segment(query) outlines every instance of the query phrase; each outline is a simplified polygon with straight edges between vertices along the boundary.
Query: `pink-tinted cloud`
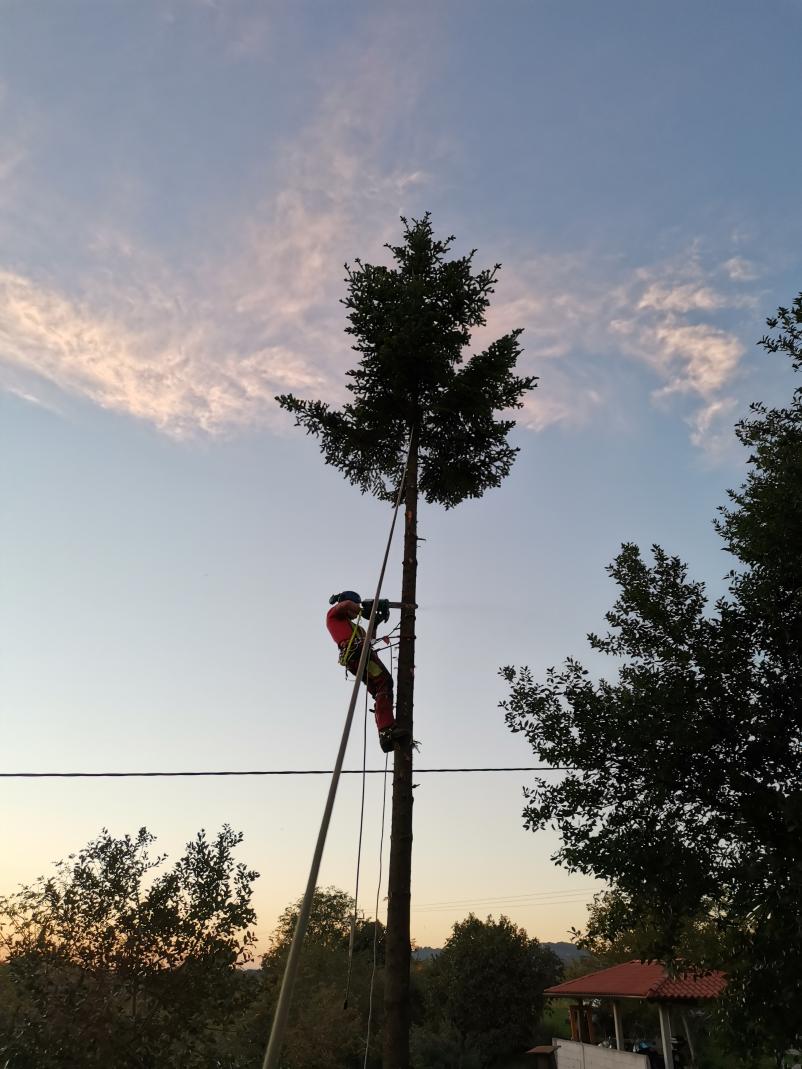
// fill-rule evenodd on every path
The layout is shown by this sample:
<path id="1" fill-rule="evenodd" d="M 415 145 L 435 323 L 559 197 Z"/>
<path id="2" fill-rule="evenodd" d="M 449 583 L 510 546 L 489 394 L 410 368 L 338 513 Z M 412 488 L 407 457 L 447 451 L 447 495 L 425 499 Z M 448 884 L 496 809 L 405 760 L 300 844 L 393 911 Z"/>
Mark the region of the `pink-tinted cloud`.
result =
<path id="1" fill-rule="evenodd" d="M 151 423 L 169 435 L 223 434 L 247 425 L 287 425 L 274 403 L 273 394 L 289 391 L 339 402 L 343 396 L 343 373 L 353 360 L 342 307 L 343 262 L 361 253 L 370 259 L 383 258 L 382 242 L 398 238 L 398 215 L 413 213 L 429 180 L 423 161 L 433 155 L 431 140 L 397 164 L 392 148 L 395 124 L 406 124 L 421 86 L 420 72 L 391 60 L 386 26 L 349 64 L 349 80 L 327 84 L 315 113 L 291 140 L 277 147 L 277 163 L 259 201 L 227 220 L 225 254 L 179 269 L 106 222 L 92 225 L 92 266 L 67 281 L 10 268 L 0 275 L 0 336 L 4 361 L 15 369 L 15 386 L 35 398 L 42 382 Z M 721 267 L 706 269 L 696 246 L 674 260 L 624 271 L 609 254 L 587 251 L 545 256 L 515 243 L 508 250 L 482 249 L 476 262 L 505 261 L 485 329 L 476 333 L 475 348 L 516 327 L 525 327 L 523 369 L 541 375 L 541 385 L 518 416 L 522 425 L 537 431 L 557 423 L 578 427 L 615 404 L 603 367 L 634 360 L 654 378 L 650 393 L 656 401 L 710 406 L 726 394 L 738 374 L 745 347 L 718 317 L 745 299 L 738 285 L 750 275 L 747 261 L 734 256 Z"/>
<path id="2" fill-rule="evenodd" d="M 273 394 L 290 391 L 337 400 L 343 396 L 342 372 L 351 358 L 342 307 L 343 261 L 364 249 L 381 251 L 383 241 L 397 234 L 398 217 L 426 176 L 420 166 L 387 167 L 380 164 L 394 101 L 409 102 L 415 89 L 412 71 L 394 77 L 379 48 L 367 52 L 346 87 L 328 87 L 317 114 L 292 142 L 282 147 L 278 179 L 250 211 L 229 221 L 229 245 L 238 251 L 222 259 L 198 264 L 183 273 L 168 269 L 156 252 L 141 249 L 131 237 L 105 226 L 96 226 L 91 248 L 102 269 L 70 281 L 70 291 L 53 279 L 10 270 L 0 273 L 0 335 L 5 363 L 32 374 L 31 396 L 42 379 L 108 408 L 149 421 L 168 434 L 182 437 L 197 431 L 215 434 L 280 418 Z"/>

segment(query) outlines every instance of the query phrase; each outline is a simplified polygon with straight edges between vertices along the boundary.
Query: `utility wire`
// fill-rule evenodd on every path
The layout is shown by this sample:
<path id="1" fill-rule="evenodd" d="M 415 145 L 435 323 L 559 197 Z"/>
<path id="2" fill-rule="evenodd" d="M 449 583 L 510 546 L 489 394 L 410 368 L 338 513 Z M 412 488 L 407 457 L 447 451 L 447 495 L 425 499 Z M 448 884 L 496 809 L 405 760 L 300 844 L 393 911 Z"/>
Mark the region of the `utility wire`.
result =
<path id="1" fill-rule="evenodd" d="M 0 779 L 73 778 L 141 778 L 213 777 L 331 775 L 334 769 L 272 769 L 268 770 L 216 770 L 184 771 L 153 771 L 49 772 L 32 772 L 28 771 L 0 772 Z M 479 773 L 508 772 L 545 772 L 572 771 L 568 766 L 499 766 L 495 767 L 450 767 L 416 768 L 414 774 Z M 362 769 L 339 769 L 339 775 L 383 774 L 384 770 L 380 768 Z"/>
<path id="2" fill-rule="evenodd" d="M 425 902 L 418 905 L 416 909 L 429 909 L 443 907 L 452 907 L 490 902 L 498 903 L 503 902 L 509 902 L 513 904 L 526 904 L 519 900 L 536 900 L 581 893 L 592 893 L 598 889 L 589 885 L 576 888 L 567 888 L 541 892 L 523 893 L 516 895 L 508 895 L 504 896 L 498 895 L 480 896 L 459 900 L 442 900 L 431 902 Z"/>
<path id="3" fill-rule="evenodd" d="M 495 908 L 506 909 L 517 909 L 525 907 L 541 907 L 570 904 L 586 904 L 591 894 L 577 892 L 574 896 L 538 901 L 508 902 L 495 903 L 493 900 L 477 901 L 473 908 L 482 910 Z M 427 909 L 411 906 L 411 912 L 415 913 L 426 912 L 439 912 L 452 914 L 456 912 L 467 911 L 472 908 L 466 905 L 463 906 L 431 907 Z"/>

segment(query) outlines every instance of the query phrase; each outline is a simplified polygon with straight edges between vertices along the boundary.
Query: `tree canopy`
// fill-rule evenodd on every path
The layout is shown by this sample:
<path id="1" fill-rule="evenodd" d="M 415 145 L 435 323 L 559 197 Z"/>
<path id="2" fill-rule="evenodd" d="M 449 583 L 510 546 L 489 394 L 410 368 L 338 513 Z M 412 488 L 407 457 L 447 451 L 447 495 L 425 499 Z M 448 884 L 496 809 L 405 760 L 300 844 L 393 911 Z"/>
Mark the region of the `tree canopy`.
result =
<path id="1" fill-rule="evenodd" d="M 335 1069 L 363 1062 L 372 984 L 370 1065 L 377 1065 L 382 1023 L 383 963 L 384 928 L 379 921 L 376 949 L 376 975 L 373 970 L 374 922 L 366 921 L 361 910 L 356 910 L 356 925 L 348 1004 L 344 1005 L 351 923 L 354 916 L 354 900 L 349 894 L 334 887 L 316 888 L 293 1001 L 282 1050 L 282 1064 L 295 1069 Z M 284 909 L 272 934 L 269 947 L 262 960 L 261 991 L 243 1030 L 254 1056 L 263 1053 L 263 1045 L 276 1004 L 286 961 L 301 905 L 300 899 Z"/>
<path id="2" fill-rule="evenodd" d="M 388 247 L 394 265 L 372 265 L 357 259 L 353 268 L 346 266 L 348 325 L 360 361 L 346 373 L 351 400 L 335 410 L 327 402 L 282 395 L 276 399 L 308 433 L 318 436 L 325 461 L 339 469 L 351 483 L 383 500 L 393 500 L 403 484 L 405 524 L 397 682 L 396 723 L 403 733 L 395 742 L 388 894 L 385 993 L 385 1066 L 405 1069 L 409 1066 L 410 995 L 410 915 L 413 785 L 415 614 L 417 602 L 417 516 L 419 496 L 449 508 L 500 484 L 509 472 L 517 451 L 507 440 L 514 423 L 509 411 L 522 407 L 522 396 L 535 386 L 535 378 L 515 375 L 521 330 L 510 331 L 478 353 L 468 354 L 473 330 L 486 324 L 485 314 L 500 265 L 474 272 L 473 255 L 449 258 L 452 238 L 436 239 L 428 213 L 421 220 L 403 221 L 403 244 Z"/>
<path id="3" fill-rule="evenodd" d="M 77 854 L 57 864 L 55 873 L 0 900 L 0 935 L 14 1006 L 0 1044 L 8 1067 L 116 1066 L 125 1069 L 207 1066 L 213 1056 L 222 1067 L 221 1034 L 244 991 L 236 967 L 250 960 L 255 916 L 250 904 L 252 885 L 258 874 L 235 860 L 232 853 L 243 837 L 226 826 L 212 840 L 201 830 L 172 867 L 164 869 L 165 856 L 150 853 L 155 838 L 144 827 L 134 836 L 115 837 L 105 830 Z"/>
<path id="4" fill-rule="evenodd" d="M 459 1053 L 481 1066 L 489 1066 L 509 1055 L 520 1052 L 531 1041 L 545 1004 L 543 989 L 559 981 L 562 974 L 562 964 L 553 952 L 502 915 L 496 922 L 491 916 L 484 921 L 471 914 L 465 920 L 455 923 L 443 950 L 430 964 L 426 988 L 428 1029 L 448 1043 L 452 1035 L 459 1037 Z"/>
<path id="5" fill-rule="evenodd" d="M 594 681 L 585 666 L 570 658 L 539 682 L 528 668 L 501 670 L 511 688 L 504 706 L 511 730 L 524 733 L 540 761 L 571 769 L 557 783 L 539 779 L 528 793 L 524 822 L 534 831 L 554 823 L 562 836 L 555 858 L 567 867 L 608 880 L 619 893 L 616 908 L 597 918 L 607 939 L 633 927 L 650 934 L 641 952 L 652 957 L 726 968 L 730 976 L 726 1004 L 731 1034 L 742 1048 L 780 1050 L 798 1043 L 802 1018 L 802 909 L 798 890 L 802 882 L 802 791 L 799 787 L 802 721 L 802 388 L 797 387 L 787 408 L 752 404 L 751 415 L 735 431 L 749 453 L 747 478 L 715 525 L 734 560 L 726 595 L 710 606 L 703 583 L 689 578 L 688 565 L 656 544 L 648 561 L 635 544 L 625 544 L 608 571 L 620 589 L 604 635 L 589 634 L 590 647 L 617 660 L 617 678 Z M 788 310 L 781 307 L 760 344 L 768 351 L 788 354 L 795 372 L 802 366 L 802 294 Z M 713 921 L 718 938 L 701 942 L 689 936 Z"/>
<path id="6" fill-rule="evenodd" d="M 394 497 L 403 467 L 406 445 L 414 428 L 419 456 L 419 488 L 425 499 L 450 507 L 500 484 L 510 469 L 517 451 L 506 439 L 515 422 L 503 414 L 521 406 L 521 397 L 535 386 L 535 377 L 519 377 L 513 373 L 520 352 L 519 329 L 503 335 L 480 352 L 466 357 L 472 331 L 483 324 L 500 265 L 474 272 L 473 253 L 452 259 L 448 256 L 453 238 L 436 239 L 428 213 L 421 220 L 403 221 L 403 244 L 387 246 L 394 262 L 392 267 L 355 261 L 355 267 L 346 266 L 348 326 L 360 362 L 346 373 L 351 400 L 337 410 L 325 402 L 282 395 L 276 399 L 307 431 L 320 437 L 323 457 L 362 490 L 390 500 Z"/>

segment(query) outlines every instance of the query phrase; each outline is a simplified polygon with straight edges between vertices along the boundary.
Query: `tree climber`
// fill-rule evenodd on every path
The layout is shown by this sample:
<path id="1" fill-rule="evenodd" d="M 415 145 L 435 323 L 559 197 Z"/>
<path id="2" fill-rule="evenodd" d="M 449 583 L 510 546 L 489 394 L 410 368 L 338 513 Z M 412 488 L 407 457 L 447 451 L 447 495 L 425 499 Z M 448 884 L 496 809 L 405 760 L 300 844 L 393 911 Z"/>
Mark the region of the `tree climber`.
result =
<path id="1" fill-rule="evenodd" d="M 353 675 L 357 675 L 365 631 L 356 621 L 363 611 L 361 596 L 354 591 L 346 590 L 330 597 L 330 608 L 326 617 L 326 625 L 340 652 L 339 662 Z M 365 665 L 363 681 L 375 702 L 374 713 L 381 750 L 386 753 L 393 752 L 394 742 L 407 736 L 408 732 L 396 725 L 393 712 L 393 677 L 372 649 Z M 372 603 L 365 602 L 365 609 Z M 380 619 L 378 609 L 376 620 Z"/>

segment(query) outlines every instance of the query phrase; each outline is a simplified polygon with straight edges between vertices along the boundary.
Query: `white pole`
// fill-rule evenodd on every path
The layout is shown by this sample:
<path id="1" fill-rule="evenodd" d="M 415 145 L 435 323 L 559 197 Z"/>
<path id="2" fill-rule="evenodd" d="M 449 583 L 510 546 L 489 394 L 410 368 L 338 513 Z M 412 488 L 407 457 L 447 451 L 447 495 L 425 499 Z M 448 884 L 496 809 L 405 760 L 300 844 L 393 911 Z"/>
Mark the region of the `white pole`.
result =
<path id="1" fill-rule="evenodd" d="M 663 1053 L 666 1069 L 673 1069 L 673 1060 L 671 1026 L 669 1005 L 659 1003 L 658 1008 L 660 1024 Z"/>
<path id="2" fill-rule="evenodd" d="M 614 999 L 612 1004 L 616 1044 L 617 1050 L 623 1050 L 623 1034 L 621 1010 L 620 1002 Z"/>
<path id="3" fill-rule="evenodd" d="M 584 1003 L 580 998 L 578 1009 L 578 1022 L 581 1060 L 581 1069 L 586 1069 L 585 1056 L 585 1048 L 584 1038 L 587 1024 L 585 1016 L 585 1010 Z"/>
<path id="4" fill-rule="evenodd" d="M 690 1030 L 688 1024 L 687 1014 L 683 1008 L 681 1015 L 684 1030 L 692 1065 L 696 1065 L 696 1055 Z"/>

